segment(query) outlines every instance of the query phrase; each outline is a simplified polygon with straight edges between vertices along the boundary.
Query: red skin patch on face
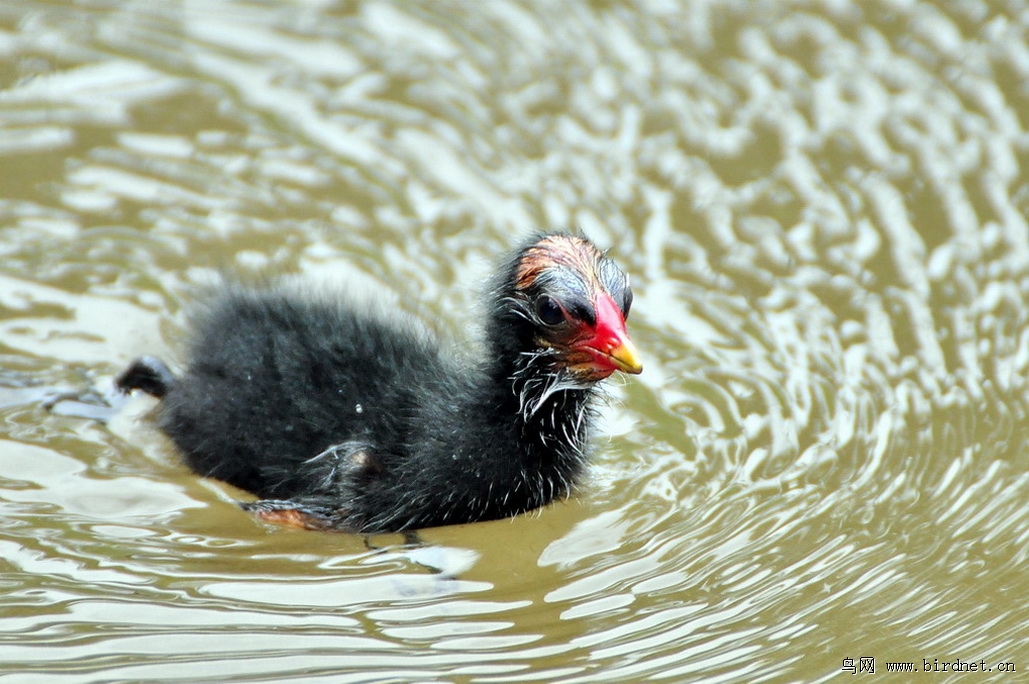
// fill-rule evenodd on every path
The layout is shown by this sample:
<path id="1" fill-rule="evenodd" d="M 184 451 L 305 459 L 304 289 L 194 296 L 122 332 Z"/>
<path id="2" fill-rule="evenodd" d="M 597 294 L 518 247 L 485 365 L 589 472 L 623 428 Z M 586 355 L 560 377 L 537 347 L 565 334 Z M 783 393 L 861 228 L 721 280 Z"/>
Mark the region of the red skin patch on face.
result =
<path id="1" fill-rule="evenodd" d="M 642 370 L 636 351 L 629 338 L 621 310 L 608 293 L 599 291 L 594 301 L 594 307 L 596 314 L 596 323 L 594 327 L 582 326 L 583 333 L 567 346 L 572 351 L 566 356 L 569 368 L 578 373 L 596 379 L 604 379 L 617 370 L 637 374 Z"/>

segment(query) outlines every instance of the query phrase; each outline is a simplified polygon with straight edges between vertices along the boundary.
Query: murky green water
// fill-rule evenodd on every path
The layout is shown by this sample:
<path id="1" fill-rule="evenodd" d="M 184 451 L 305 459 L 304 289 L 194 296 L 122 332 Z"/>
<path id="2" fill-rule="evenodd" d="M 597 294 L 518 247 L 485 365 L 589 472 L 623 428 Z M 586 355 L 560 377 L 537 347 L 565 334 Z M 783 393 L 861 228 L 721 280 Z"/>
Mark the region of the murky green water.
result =
<path id="1" fill-rule="evenodd" d="M 0 8 L 0 671 L 20 682 L 153 681 L 820 681 L 844 675 L 844 658 L 884 676 L 889 661 L 936 667 L 959 660 L 993 669 L 967 679 L 1010 681 L 1029 670 L 1029 505 L 1029 307 L 1029 6 L 1023 2 L 296 2 L 6 2 Z M 611 387 L 591 479 L 576 498 L 520 519 L 426 531 L 424 546 L 264 527 L 235 508 L 236 491 L 190 476 L 144 419 L 146 400 L 132 402 L 108 425 L 82 417 L 89 405 L 40 406 L 61 389 L 102 391 L 124 363 L 143 351 L 173 357 L 190 291 L 220 269 L 296 274 L 392 292 L 390 302 L 467 341 L 478 316 L 477 291 L 496 256 L 535 227 L 582 227 L 630 270 L 637 296 L 630 329 L 645 358 L 645 375 Z"/>

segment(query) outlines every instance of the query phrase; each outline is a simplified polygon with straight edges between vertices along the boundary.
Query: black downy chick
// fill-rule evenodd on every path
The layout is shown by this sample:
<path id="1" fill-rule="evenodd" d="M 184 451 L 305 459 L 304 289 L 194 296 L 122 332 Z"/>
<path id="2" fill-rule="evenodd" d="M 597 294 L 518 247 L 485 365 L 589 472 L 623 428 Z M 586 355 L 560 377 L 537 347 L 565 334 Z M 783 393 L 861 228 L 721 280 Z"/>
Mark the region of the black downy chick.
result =
<path id="1" fill-rule="evenodd" d="M 643 367 L 624 327 L 633 296 L 625 273 L 584 237 L 546 233 L 522 245 L 502 269 L 488 302 L 485 353 L 477 367 L 458 364 L 425 329 L 352 310 L 346 303 L 302 297 L 277 287 L 253 290 L 227 286 L 195 320 L 184 373 L 176 378 L 159 359 L 144 357 L 134 362 L 115 382 L 123 392 L 139 389 L 162 400 L 156 409 L 157 424 L 179 448 L 193 471 L 253 492 L 262 500 L 242 506 L 266 520 L 308 528 L 368 533 L 393 532 L 514 516 L 567 495 L 583 474 L 594 386 L 617 370 L 637 375 Z"/>

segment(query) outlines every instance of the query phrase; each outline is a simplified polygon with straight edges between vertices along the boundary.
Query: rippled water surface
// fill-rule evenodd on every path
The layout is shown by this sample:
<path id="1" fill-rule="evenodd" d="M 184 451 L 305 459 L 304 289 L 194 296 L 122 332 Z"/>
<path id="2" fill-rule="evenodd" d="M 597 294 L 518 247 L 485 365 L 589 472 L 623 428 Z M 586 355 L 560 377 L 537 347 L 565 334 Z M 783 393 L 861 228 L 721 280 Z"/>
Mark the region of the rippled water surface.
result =
<path id="1" fill-rule="evenodd" d="M 4 2 L 0 6 L 0 669 L 20 682 L 153 681 L 819 681 L 841 676 L 845 657 L 884 675 L 888 662 L 977 663 L 999 681 L 1029 671 L 1029 505 L 1029 313 L 1029 10 L 1024 2 L 730 2 L 148 2 Z M 425 531 L 423 545 L 265 527 L 235 508 L 236 490 L 191 476 L 145 419 L 147 400 L 130 401 L 108 424 L 98 420 L 111 377 L 139 352 L 174 358 L 190 293 L 219 270 L 289 274 L 390 293 L 386 305 L 418 314 L 466 345 L 473 342 L 479 291 L 496 256 L 536 228 L 583 228 L 631 273 L 637 297 L 629 327 L 646 360 L 644 375 L 611 386 L 589 480 L 572 499 L 519 519 Z"/>

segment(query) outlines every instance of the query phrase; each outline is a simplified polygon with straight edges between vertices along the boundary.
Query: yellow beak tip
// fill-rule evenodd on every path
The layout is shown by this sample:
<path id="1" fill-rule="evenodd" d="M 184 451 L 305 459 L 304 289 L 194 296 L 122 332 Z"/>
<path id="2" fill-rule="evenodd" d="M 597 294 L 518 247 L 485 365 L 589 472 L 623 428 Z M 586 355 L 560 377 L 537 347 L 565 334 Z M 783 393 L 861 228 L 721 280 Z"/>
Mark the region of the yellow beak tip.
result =
<path id="1" fill-rule="evenodd" d="M 626 373 L 636 375 L 642 372 L 643 366 L 638 354 L 633 344 L 627 338 L 623 343 L 609 352 L 609 355 L 619 370 Z"/>

